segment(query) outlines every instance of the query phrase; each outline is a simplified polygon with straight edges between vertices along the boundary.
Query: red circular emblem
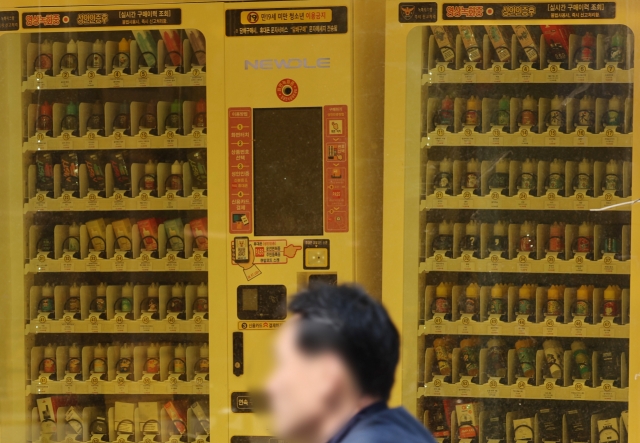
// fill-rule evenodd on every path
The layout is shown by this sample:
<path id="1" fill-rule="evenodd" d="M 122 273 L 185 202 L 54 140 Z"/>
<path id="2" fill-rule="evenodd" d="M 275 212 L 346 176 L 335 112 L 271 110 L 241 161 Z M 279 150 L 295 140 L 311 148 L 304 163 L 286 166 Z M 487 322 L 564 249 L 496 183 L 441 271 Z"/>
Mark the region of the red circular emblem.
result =
<path id="1" fill-rule="evenodd" d="M 282 79 L 278 84 L 276 89 L 276 93 L 279 99 L 284 102 L 292 102 L 297 97 L 299 90 L 297 83 L 291 79 Z"/>

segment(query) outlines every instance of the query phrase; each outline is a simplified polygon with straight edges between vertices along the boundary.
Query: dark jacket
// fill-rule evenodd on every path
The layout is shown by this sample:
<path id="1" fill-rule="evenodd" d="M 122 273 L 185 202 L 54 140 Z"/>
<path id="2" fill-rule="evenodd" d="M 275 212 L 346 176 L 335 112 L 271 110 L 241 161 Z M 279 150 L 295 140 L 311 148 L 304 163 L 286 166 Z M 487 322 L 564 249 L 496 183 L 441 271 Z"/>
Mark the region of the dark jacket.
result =
<path id="1" fill-rule="evenodd" d="M 435 443 L 435 440 L 422 424 L 413 417 L 403 408 L 389 409 L 386 404 L 381 402 L 370 406 L 353 417 L 350 421 L 329 443 Z"/>

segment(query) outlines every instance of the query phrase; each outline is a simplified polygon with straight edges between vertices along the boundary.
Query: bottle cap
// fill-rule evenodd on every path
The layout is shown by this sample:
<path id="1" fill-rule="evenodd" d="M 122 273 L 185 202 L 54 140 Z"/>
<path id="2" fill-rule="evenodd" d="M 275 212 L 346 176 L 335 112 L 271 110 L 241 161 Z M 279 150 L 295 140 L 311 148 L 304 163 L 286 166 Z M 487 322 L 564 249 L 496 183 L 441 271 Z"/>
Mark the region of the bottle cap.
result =
<path id="1" fill-rule="evenodd" d="M 48 283 L 46 283 L 44 287 L 42 289 L 42 294 L 43 298 L 49 298 L 53 297 L 53 286 L 52 286 Z"/>
<path id="2" fill-rule="evenodd" d="M 499 110 L 502 111 L 509 111 L 510 109 L 510 100 L 508 96 L 504 95 L 503 95 L 499 102 Z"/>
<path id="3" fill-rule="evenodd" d="M 442 100 L 441 107 L 442 110 L 452 110 L 454 105 L 453 101 L 450 97 L 449 95 L 446 95 L 444 99 Z"/>
<path id="4" fill-rule="evenodd" d="M 47 102 L 49 101 L 46 101 L 40 106 L 39 111 L 39 115 L 43 115 L 52 116 L 52 106 Z"/>
<path id="5" fill-rule="evenodd" d="M 159 288 L 158 283 L 152 283 L 148 288 L 147 296 L 150 297 L 158 297 L 159 295 Z"/>
<path id="6" fill-rule="evenodd" d="M 79 297 L 80 293 L 80 288 L 74 281 L 74 283 L 70 288 L 69 293 L 70 297 Z"/>
<path id="7" fill-rule="evenodd" d="M 479 167 L 479 162 L 474 157 L 467 162 L 467 173 L 478 173 Z"/>
<path id="8" fill-rule="evenodd" d="M 466 294 L 466 297 L 471 298 L 478 298 L 479 296 L 480 288 L 478 284 L 476 283 L 472 283 L 467 286 L 465 294 Z"/>
<path id="9" fill-rule="evenodd" d="M 440 161 L 439 168 L 440 172 L 447 173 L 452 173 L 452 167 L 453 163 L 450 159 L 445 157 L 441 162 Z"/>
<path id="10" fill-rule="evenodd" d="M 473 95 L 468 99 L 467 104 L 467 110 L 469 111 L 473 110 L 474 111 L 480 111 L 482 106 L 482 102 L 480 98 L 476 96 Z"/>
<path id="11" fill-rule="evenodd" d="M 604 299 L 607 300 L 617 300 L 617 293 L 616 289 L 612 286 L 610 285 L 605 289 L 604 294 Z"/>
<path id="12" fill-rule="evenodd" d="M 442 235 L 452 235 L 453 231 L 453 223 L 445 220 L 439 224 L 439 234 Z"/>
<path id="13" fill-rule="evenodd" d="M 449 294 L 449 289 L 446 285 L 445 283 L 441 282 L 436 288 L 436 297 L 445 298 L 447 298 Z"/>
<path id="14" fill-rule="evenodd" d="M 553 285 L 548 289 L 547 294 L 547 299 L 550 300 L 560 300 L 561 298 L 559 287 L 555 285 Z"/>
<path id="15" fill-rule="evenodd" d="M 583 47 L 591 47 L 594 45 L 595 41 L 594 36 L 590 32 L 586 32 L 586 34 L 582 37 L 582 41 L 581 43 Z"/>
<path id="16" fill-rule="evenodd" d="M 565 169 L 565 162 L 566 161 L 555 158 L 553 161 L 550 165 L 550 173 L 555 174 L 563 174 Z"/>
<path id="17" fill-rule="evenodd" d="M 71 102 L 67 105 L 66 109 L 66 113 L 67 115 L 71 115 L 78 116 L 78 105 L 73 102 Z"/>
<path id="18" fill-rule="evenodd" d="M 465 229 L 466 235 L 477 236 L 479 235 L 479 225 L 475 220 L 471 220 L 466 226 Z"/>
<path id="19" fill-rule="evenodd" d="M 71 39 L 68 43 L 67 46 L 67 50 L 66 48 L 67 53 L 72 54 L 77 54 L 78 50 L 77 44 L 75 40 Z"/>
<path id="20" fill-rule="evenodd" d="M 157 166 L 150 158 L 147 163 L 145 165 L 145 174 L 150 175 L 155 175 L 156 173 Z"/>
<path id="21" fill-rule="evenodd" d="M 100 343 L 94 348 L 94 357 L 97 358 L 104 358 L 106 355 L 106 350 L 104 346 Z"/>
<path id="22" fill-rule="evenodd" d="M 80 356 L 80 349 L 75 342 L 74 344 L 73 342 L 72 346 L 69 347 L 69 357 L 72 358 L 79 358 Z"/>
<path id="23" fill-rule="evenodd" d="M 177 99 L 176 99 L 172 102 L 170 110 L 171 113 L 180 114 L 182 113 L 182 106 L 179 100 Z"/>
<path id="24" fill-rule="evenodd" d="M 209 356 L 209 348 L 207 343 L 204 343 L 200 349 L 200 357 L 203 358 L 208 358 Z"/>
<path id="25" fill-rule="evenodd" d="M 207 297 L 208 289 L 204 282 L 203 282 L 198 286 L 197 291 L 197 297 Z"/>
<path id="26" fill-rule="evenodd" d="M 554 222 L 550 228 L 550 237 L 564 237 L 564 235 L 565 227 L 563 223 Z"/>
<path id="27" fill-rule="evenodd" d="M 206 113 L 206 102 L 204 98 L 200 98 L 198 102 L 196 104 L 196 113 Z"/>
<path id="28" fill-rule="evenodd" d="M 184 287 L 180 283 L 176 283 L 172 288 L 172 297 L 184 298 Z"/>
<path id="29" fill-rule="evenodd" d="M 531 299 L 533 294 L 532 293 L 532 289 L 533 288 L 528 285 L 523 285 L 523 286 L 519 288 L 519 299 Z"/>
<path id="30" fill-rule="evenodd" d="M 506 223 L 502 221 L 498 221 L 498 222 L 494 224 L 493 231 L 493 235 L 496 236 L 505 236 L 506 234 L 507 229 L 507 225 Z"/>
<path id="31" fill-rule="evenodd" d="M 503 290 L 502 286 L 499 284 L 495 284 L 491 289 L 491 298 L 499 298 L 499 299 L 503 298 L 504 293 Z"/>
<path id="32" fill-rule="evenodd" d="M 184 359 L 186 355 L 186 350 L 184 346 L 180 343 L 175 347 L 175 358 L 180 358 Z"/>
<path id="33" fill-rule="evenodd" d="M 178 160 L 175 160 L 171 167 L 171 174 L 180 175 L 182 175 L 182 166 Z"/>
<path id="34" fill-rule="evenodd" d="M 123 37 L 119 43 L 118 44 L 118 51 L 122 53 L 129 53 L 130 49 L 130 41 Z"/>
<path id="35" fill-rule="evenodd" d="M 590 299 L 590 292 L 587 286 L 583 285 L 578 288 L 577 293 L 577 300 L 585 301 L 589 301 Z"/>
<path id="36" fill-rule="evenodd" d="M 147 349 L 147 358 L 158 358 L 158 348 L 155 343 L 154 345 L 153 342 Z"/>
<path id="37" fill-rule="evenodd" d="M 509 171 L 509 164 L 510 164 L 509 160 L 505 158 L 502 158 L 496 163 L 495 170 L 498 173 L 508 173 Z"/>
<path id="38" fill-rule="evenodd" d="M 537 100 L 528 94 L 524 99 L 523 102 L 523 110 L 536 110 L 538 106 Z"/>
<path id="39" fill-rule="evenodd" d="M 537 172 L 537 163 L 539 163 L 535 160 L 526 159 L 526 160 L 522 165 L 522 172 L 525 173 L 532 174 L 536 174 Z"/>
<path id="40" fill-rule="evenodd" d="M 103 282 L 101 282 L 97 288 L 97 297 L 106 297 L 106 293 L 107 287 L 105 283 Z"/>
<path id="41" fill-rule="evenodd" d="M 133 286 L 131 283 L 127 282 L 122 288 L 122 290 L 121 294 L 123 298 L 133 298 Z"/>

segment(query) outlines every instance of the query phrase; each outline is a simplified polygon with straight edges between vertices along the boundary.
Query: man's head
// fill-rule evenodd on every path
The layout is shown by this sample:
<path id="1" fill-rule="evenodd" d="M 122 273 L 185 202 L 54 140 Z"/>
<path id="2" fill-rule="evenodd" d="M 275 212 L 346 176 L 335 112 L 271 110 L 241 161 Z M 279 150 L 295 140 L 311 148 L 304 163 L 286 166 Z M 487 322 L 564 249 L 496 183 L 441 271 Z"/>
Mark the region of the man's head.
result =
<path id="1" fill-rule="evenodd" d="M 267 389 L 279 436 L 288 438 L 305 437 L 315 432 L 317 427 L 338 408 L 349 402 L 355 404 L 361 400 L 387 400 L 394 381 L 394 374 L 399 356 L 399 336 L 385 309 L 357 286 L 318 286 L 297 295 L 290 304 L 291 318 L 281 329 L 276 345 L 276 369 L 272 375 Z"/>

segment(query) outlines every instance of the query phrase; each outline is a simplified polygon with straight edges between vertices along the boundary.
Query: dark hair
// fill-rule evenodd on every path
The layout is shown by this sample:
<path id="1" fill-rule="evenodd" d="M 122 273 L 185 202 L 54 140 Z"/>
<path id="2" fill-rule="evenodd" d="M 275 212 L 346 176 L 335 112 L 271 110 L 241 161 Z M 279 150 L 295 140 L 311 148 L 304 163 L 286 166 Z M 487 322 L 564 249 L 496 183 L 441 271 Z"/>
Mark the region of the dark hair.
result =
<path id="1" fill-rule="evenodd" d="M 360 388 L 362 393 L 387 400 L 394 382 L 396 366 L 399 358 L 399 334 L 384 307 L 370 296 L 360 287 L 347 285 L 337 286 L 317 285 L 295 296 L 288 307 L 291 312 L 300 316 L 301 320 L 298 335 L 298 345 L 305 353 L 335 352 L 340 356 L 350 369 Z"/>

